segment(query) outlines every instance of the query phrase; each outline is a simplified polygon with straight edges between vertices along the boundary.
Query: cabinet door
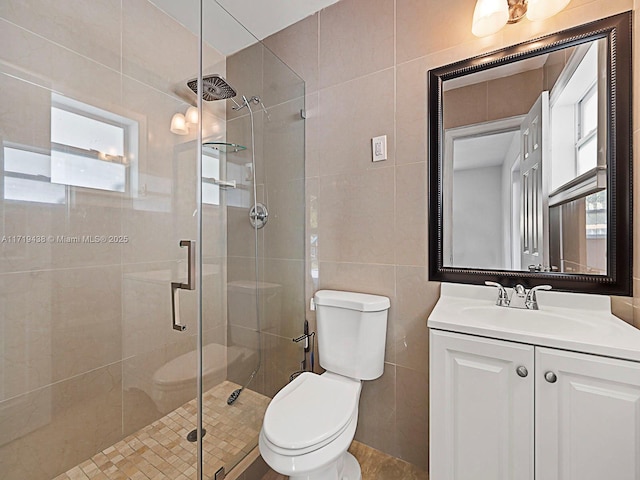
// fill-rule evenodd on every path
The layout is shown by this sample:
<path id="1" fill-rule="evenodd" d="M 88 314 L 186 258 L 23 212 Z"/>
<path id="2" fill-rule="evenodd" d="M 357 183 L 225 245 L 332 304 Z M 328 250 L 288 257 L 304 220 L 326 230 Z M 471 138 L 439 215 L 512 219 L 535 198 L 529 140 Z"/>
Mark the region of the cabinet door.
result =
<path id="1" fill-rule="evenodd" d="M 539 347 L 536 352 L 536 480 L 640 480 L 640 364 L 590 355 L 549 349 Z M 557 378 L 553 384 L 554 377 L 544 378 L 549 371 Z"/>
<path id="2" fill-rule="evenodd" d="M 526 345 L 432 330 L 430 344 L 430 480 L 533 480 L 534 347 Z M 523 378 L 517 374 L 517 367 L 525 367 L 528 372 Z"/>

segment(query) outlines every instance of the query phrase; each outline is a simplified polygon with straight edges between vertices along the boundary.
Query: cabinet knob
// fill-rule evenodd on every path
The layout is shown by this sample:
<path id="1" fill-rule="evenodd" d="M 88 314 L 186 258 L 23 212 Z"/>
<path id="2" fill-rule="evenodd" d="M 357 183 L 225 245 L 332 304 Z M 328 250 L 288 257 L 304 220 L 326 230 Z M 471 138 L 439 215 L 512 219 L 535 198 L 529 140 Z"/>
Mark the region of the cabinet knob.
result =
<path id="1" fill-rule="evenodd" d="M 528 371 L 526 367 L 522 366 L 518 366 L 516 369 L 517 374 L 521 377 L 527 377 L 528 373 Z"/>
<path id="2" fill-rule="evenodd" d="M 550 383 L 554 383 L 557 381 L 557 377 L 556 374 L 550 371 L 549 371 L 544 374 L 544 376 L 546 381 Z"/>

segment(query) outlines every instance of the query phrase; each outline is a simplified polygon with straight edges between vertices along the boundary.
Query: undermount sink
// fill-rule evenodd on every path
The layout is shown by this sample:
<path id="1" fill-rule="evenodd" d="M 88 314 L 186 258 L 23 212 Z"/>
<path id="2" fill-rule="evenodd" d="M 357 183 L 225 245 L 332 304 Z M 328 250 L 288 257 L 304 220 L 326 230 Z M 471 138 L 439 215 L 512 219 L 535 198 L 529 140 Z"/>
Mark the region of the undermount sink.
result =
<path id="1" fill-rule="evenodd" d="M 489 305 L 487 306 L 475 306 L 465 307 L 461 310 L 463 315 L 468 315 L 487 326 L 492 326 L 497 329 L 509 329 L 542 335 L 571 335 L 578 329 L 597 329 L 598 323 L 575 312 L 571 315 L 554 313 L 549 311 L 520 309 Z"/>
<path id="2" fill-rule="evenodd" d="M 640 331 L 613 315 L 610 308 L 610 298 L 606 296 L 547 291 L 537 292 L 539 310 L 530 310 L 496 305 L 497 291 L 494 287 L 442 283 L 441 296 L 428 321 L 429 328 L 514 341 L 537 345 L 640 361 Z"/>

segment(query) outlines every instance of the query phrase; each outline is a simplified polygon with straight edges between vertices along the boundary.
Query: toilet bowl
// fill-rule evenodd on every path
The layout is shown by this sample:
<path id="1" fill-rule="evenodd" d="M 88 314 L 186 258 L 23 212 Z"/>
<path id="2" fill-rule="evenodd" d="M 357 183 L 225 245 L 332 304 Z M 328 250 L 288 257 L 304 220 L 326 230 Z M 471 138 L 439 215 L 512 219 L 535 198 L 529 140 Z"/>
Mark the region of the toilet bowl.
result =
<path id="1" fill-rule="evenodd" d="M 278 473 L 289 476 L 291 480 L 361 480 L 360 466 L 357 461 L 347 450 L 355 435 L 362 381 L 377 378 L 383 373 L 387 315 L 389 298 L 364 294 L 334 291 L 318 291 L 314 298 L 317 312 L 318 338 L 321 364 L 327 371 L 322 375 L 306 372 L 298 376 L 275 395 L 266 410 L 259 440 L 260 453 L 267 464 Z"/>
<path id="2" fill-rule="evenodd" d="M 292 478 L 333 478 L 340 479 L 346 476 L 350 479 L 357 480 L 360 476 L 358 463 L 342 458 L 351 456 L 346 451 L 354 437 L 357 423 L 358 405 L 361 389 L 361 382 L 327 372 L 322 375 L 305 372 L 292 381 L 275 396 L 268 407 L 259 440 L 260 450 L 264 459 L 275 470 Z M 349 474 L 345 475 L 345 466 L 349 468 Z M 297 425 L 302 428 L 290 428 L 291 425 Z"/>

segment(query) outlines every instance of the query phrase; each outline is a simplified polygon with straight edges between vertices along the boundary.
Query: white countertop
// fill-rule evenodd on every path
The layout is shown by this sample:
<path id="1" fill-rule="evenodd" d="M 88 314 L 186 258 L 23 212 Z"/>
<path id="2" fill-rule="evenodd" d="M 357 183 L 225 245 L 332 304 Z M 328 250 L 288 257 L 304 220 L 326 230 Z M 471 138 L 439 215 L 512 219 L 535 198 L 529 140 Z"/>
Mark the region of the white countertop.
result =
<path id="1" fill-rule="evenodd" d="M 427 322 L 430 328 L 562 349 L 636 361 L 640 361 L 640 330 L 615 317 L 611 312 L 609 296 L 546 291 L 537 292 L 539 311 L 495 306 L 498 292 L 495 287 L 442 283 L 441 296 Z"/>

